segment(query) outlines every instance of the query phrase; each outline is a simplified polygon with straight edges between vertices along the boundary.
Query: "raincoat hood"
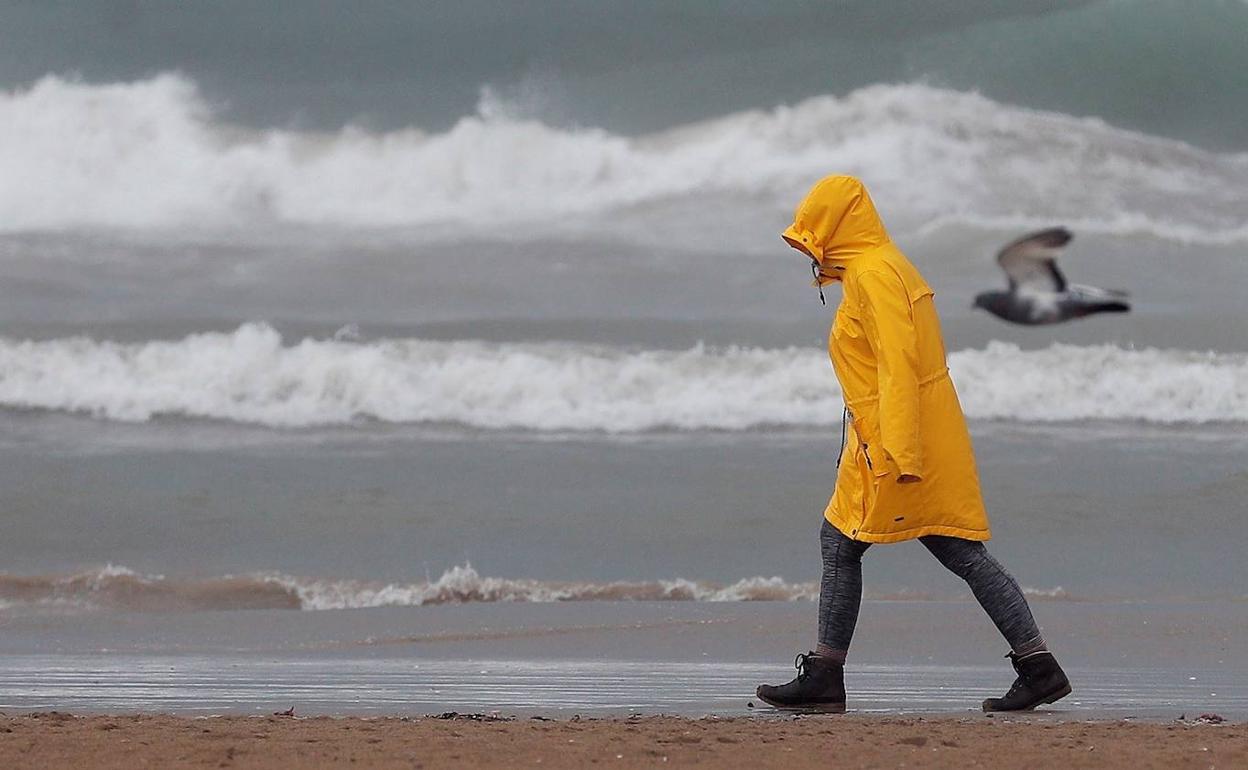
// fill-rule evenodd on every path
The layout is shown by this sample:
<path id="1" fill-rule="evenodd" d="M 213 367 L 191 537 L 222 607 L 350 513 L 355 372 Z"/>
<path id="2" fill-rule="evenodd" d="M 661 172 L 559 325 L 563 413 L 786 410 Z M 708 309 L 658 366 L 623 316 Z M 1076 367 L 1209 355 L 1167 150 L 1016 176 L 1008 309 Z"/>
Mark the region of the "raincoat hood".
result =
<path id="1" fill-rule="evenodd" d="M 782 234 L 782 238 L 794 248 L 810 255 L 824 268 L 829 261 L 848 260 L 888 244 L 891 240 L 863 183 L 855 177 L 843 175 L 827 176 L 818 182 L 797 207 L 793 223 Z"/>

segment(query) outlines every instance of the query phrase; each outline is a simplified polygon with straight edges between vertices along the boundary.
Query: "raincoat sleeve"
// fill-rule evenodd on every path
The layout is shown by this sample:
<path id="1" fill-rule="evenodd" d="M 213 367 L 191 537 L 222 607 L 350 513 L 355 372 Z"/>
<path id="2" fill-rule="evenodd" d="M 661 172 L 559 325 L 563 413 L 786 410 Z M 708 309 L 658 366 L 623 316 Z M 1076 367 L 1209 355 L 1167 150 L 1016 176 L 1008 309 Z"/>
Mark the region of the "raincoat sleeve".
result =
<path id="1" fill-rule="evenodd" d="M 923 476 L 919 429 L 918 345 L 907 291 L 900 277 L 894 274 L 872 270 L 862 273 L 858 280 L 863 323 L 876 357 L 879 392 L 879 418 L 883 448 L 896 465 L 900 475 Z"/>

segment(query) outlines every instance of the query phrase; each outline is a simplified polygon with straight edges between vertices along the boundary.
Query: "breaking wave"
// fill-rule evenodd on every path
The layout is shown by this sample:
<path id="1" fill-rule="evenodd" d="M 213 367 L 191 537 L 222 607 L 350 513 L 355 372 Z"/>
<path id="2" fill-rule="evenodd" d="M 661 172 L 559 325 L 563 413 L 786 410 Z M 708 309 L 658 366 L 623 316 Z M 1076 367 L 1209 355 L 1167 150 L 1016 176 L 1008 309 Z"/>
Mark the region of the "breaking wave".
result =
<path id="1" fill-rule="evenodd" d="M 647 350 L 568 343 L 500 343 L 390 339 L 366 342 L 308 338 L 287 345 L 277 331 L 264 324 L 246 324 L 231 333 L 197 333 L 180 340 L 119 343 L 79 337 L 30 342 L 0 338 L 0 408 L 74 413 L 105 420 L 143 422 L 164 416 L 221 420 L 281 429 L 366 423 L 466 426 L 473 429 L 627 433 L 667 430 L 742 430 L 830 425 L 840 421 L 841 401 L 825 352 L 811 348 L 694 347 L 686 350 Z M 1164 424 L 1248 421 L 1248 354 L 1053 344 L 1037 351 L 995 341 L 983 349 L 953 352 L 949 363 L 967 414 L 974 418 L 1033 421 L 1116 420 Z"/>
<path id="2" fill-rule="evenodd" d="M 1210 244 L 1248 241 L 1248 155 L 1212 153 L 1178 142 L 1114 128 L 1099 120 L 1004 105 L 978 95 L 917 84 L 872 85 L 841 98 L 822 96 L 768 111 L 747 111 L 635 138 L 595 129 L 558 129 L 519 115 L 485 91 L 478 111 L 440 134 L 411 129 L 381 133 L 351 127 L 335 133 L 243 129 L 220 122 L 190 79 L 176 73 L 128 83 L 91 85 L 50 75 L 23 89 L 0 94 L 0 231 L 54 230 L 79 227 L 168 228 L 280 223 L 352 227 L 412 227 L 479 222 L 487 211 L 491 227 L 517 223 L 557 224 L 633 206 L 711 195 L 734 195 L 784 214 L 815 177 L 834 170 L 864 175 L 892 221 L 924 228 L 953 221 L 1012 228 L 1058 220 L 1080 231 L 1136 234 Z"/>
<path id="3" fill-rule="evenodd" d="M 200 579 L 178 579 L 138 573 L 126 567 L 111 566 L 77 574 L 29 577 L 0 574 L 0 608 L 39 608 L 69 611 L 133 611 L 176 612 L 261 609 L 320 610 L 423 606 L 483 602 L 658 601 L 695 602 L 787 601 L 817 599 L 818 585 L 812 582 L 789 583 L 778 577 L 752 577 L 728 584 L 683 579 L 643 581 L 585 582 L 512 579 L 482 576 L 470 565 L 453 566 L 435 580 L 405 584 L 295 577 L 274 572 Z M 1061 587 L 1044 590 L 1024 589 L 1029 595 L 1044 599 L 1070 599 Z M 870 597 L 880 599 L 929 600 L 949 598 L 905 592 Z"/>

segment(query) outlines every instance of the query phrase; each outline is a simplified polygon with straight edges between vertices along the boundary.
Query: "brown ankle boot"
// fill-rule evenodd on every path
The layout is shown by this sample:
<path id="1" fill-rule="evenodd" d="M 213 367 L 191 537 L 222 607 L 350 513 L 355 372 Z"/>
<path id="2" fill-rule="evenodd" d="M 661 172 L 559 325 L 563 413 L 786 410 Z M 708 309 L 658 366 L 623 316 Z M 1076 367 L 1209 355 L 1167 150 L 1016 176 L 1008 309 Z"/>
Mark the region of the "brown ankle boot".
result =
<path id="1" fill-rule="evenodd" d="M 1072 689 L 1068 679 L 1052 654 L 1046 650 L 1020 657 L 1012 652 L 1007 655 L 1019 676 L 1004 697 L 984 699 L 982 706 L 984 712 L 1032 710 L 1039 705 L 1052 703 L 1071 693 Z"/>
<path id="2" fill-rule="evenodd" d="M 843 680 L 843 663 L 810 652 L 797 656 L 794 664 L 798 672 L 796 679 L 782 685 L 760 685 L 756 692 L 757 697 L 764 702 L 777 708 L 790 709 L 815 710 L 842 714 L 846 708 L 846 697 Z"/>

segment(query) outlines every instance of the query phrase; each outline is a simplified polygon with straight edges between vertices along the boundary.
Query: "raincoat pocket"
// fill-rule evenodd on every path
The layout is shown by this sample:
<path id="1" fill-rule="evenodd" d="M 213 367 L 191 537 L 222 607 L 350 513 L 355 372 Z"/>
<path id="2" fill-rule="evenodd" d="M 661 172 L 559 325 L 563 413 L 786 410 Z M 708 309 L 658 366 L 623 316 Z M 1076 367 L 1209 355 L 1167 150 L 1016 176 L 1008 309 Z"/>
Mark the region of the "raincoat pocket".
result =
<path id="1" fill-rule="evenodd" d="M 873 470 L 884 467 L 885 454 L 882 446 L 879 413 L 878 398 L 873 398 L 863 403 L 857 402 L 849 406 L 849 413 L 860 447 L 869 457 L 870 466 Z"/>
<path id="2" fill-rule="evenodd" d="M 870 462 L 867 459 L 868 455 L 861 446 L 856 454 L 859 465 L 859 471 L 862 487 L 861 501 L 862 505 L 862 524 L 868 519 L 875 505 L 878 493 L 878 483 L 874 477 Z"/>
<path id="3" fill-rule="evenodd" d="M 878 458 L 873 454 L 871 445 L 865 442 L 861 442 L 855 453 L 858 464 L 859 477 L 862 488 L 861 500 L 863 521 L 869 518 L 879 501 L 881 490 L 889 473 L 882 458 Z"/>

